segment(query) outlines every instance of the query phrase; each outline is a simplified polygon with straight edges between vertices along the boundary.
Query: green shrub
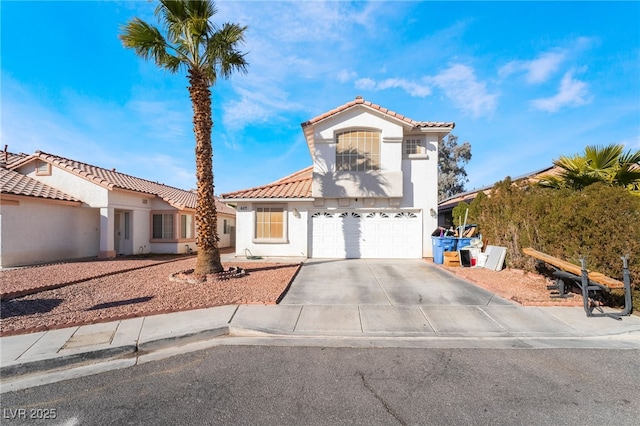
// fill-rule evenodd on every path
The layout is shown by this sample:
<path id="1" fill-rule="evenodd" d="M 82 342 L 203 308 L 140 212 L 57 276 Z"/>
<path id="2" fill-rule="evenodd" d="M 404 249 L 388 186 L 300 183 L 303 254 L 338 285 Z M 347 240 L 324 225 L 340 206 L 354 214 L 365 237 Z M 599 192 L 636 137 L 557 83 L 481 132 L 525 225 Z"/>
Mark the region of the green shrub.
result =
<path id="1" fill-rule="evenodd" d="M 535 259 L 522 254 L 521 249 L 529 246 L 548 254 L 580 265 L 579 258 L 584 257 L 590 270 L 595 270 L 618 280 L 622 280 L 622 265 L 621 256 L 629 255 L 630 274 L 636 285 L 640 274 L 640 199 L 622 188 L 608 187 L 602 184 L 593 184 L 582 190 L 556 189 L 533 187 L 524 182 L 514 183 L 508 178 L 495 185 L 489 197 L 476 197 L 470 208 L 478 217 L 478 222 L 482 229 L 483 239 L 489 244 L 507 247 L 507 266 L 532 271 L 535 267 Z"/>

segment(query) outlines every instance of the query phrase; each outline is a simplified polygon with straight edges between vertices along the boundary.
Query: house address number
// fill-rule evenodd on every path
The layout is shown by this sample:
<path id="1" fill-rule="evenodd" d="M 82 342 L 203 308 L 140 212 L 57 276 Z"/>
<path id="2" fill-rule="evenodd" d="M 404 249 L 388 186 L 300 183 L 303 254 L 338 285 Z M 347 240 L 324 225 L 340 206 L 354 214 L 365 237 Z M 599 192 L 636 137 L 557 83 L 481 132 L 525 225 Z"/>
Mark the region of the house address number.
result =
<path id="1" fill-rule="evenodd" d="M 239 206 L 239 209 L 237 210 L 242 211 L 248 211 L 248 207 L 246 206 Z"/>

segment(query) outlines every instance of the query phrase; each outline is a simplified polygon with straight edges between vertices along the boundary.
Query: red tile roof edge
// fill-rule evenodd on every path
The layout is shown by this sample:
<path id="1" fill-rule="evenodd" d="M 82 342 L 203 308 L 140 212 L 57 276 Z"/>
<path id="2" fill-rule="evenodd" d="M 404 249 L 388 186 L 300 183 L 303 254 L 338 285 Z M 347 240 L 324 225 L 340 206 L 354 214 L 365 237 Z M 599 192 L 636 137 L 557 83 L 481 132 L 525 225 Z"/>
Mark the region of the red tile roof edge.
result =
<path id="1" fill-rule="evenodd" d="M 174 187 L 134 176 L 60 156 L 41 151 L 37 151 L 31 155 L 22 154 L 26 156 L 11 166 L 12 171 L 13 170 L 33 160 L 38 159 L 43 160 L 62 168 L 76 175 L 108 189 L 116 188 L 157 196 L 171 205 L 179 209 L 196 209 L 197 196 L 194 192 Z M 128 185 L 107 179 L 109 175 L 131 181 L 138 185 Z M 101 177 L 94 174 L 87 170 L 76 167 L 76 164 L 82 167 L 91 168 L 102 171 L 107 177 Z M 221 211 L 221 213 L 230 214 L 235 214 L 235 211 Z M 220 201 L 220 197 L 215 196 L 216 200 Z M 172 193 L 178 197 L 172 196 Z"/>
<path id="2" fill-rule="evenodd" d="M 0 189 L 0 193 L 11 195 L 62 201 L 71 202 L 81 204 L 82 201 L 66 193 L 30 177 L 8 169 L 0 168 L 0 182 L 2 185 Z"/>
<path id="3" fill-rule="evenodd" d="M 311 175 L 307 176 L 304 176 L 305 173 L 309 173 L 313 170 L 313 166 L 309 166 L 271 183 L 259 186 L 226 193 L 221 195 L 221 199 L 235 199 L 240 194 L 253 192 L 267 189 L 279 186 L 301 182 L 311 181 L 312 179 Z M 259 197 L 262 198 L 311 198 L 310 196 L 294 197 L 270 197 Z M 247 199 L 251 198 L 255 197 L 247 197 Z"/>
<path id="4" fill-rule="evenodd" d="M 398 119 L 411 125 L 417 128 L 428 127 L 443 127 L 452 129 L 455 127 L 455 123 L 451 122 L 434 122 L 416 121 L 381 106 L 365 100 L 361 96 L 357 96 L 355 100 L 351 101 L 302 123 L 302 127 L 304 128 L 319 122 L 357 105 L 363 105 L 375 110 L 379 111 L 388 116 Z"/>

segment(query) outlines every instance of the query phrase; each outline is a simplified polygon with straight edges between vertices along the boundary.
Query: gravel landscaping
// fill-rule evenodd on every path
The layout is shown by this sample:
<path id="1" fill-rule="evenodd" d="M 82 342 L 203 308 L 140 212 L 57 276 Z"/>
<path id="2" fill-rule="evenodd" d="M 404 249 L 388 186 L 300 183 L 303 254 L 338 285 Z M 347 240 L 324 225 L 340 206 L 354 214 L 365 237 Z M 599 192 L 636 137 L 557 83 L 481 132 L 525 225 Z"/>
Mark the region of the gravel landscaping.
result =
<path id="1" fill-rule="evenodd" d="M 171 274 L 195 268 L 196 256 L 159 256 L 145 259 L 130 258 L 63 263 L 1 271 L 2 294 L 32 293 L 21 297 L 3 298 L 0 311 L 0 335 L 20 334 L 37 331 L 169 312 L 203 308 L 231 304 L 275 304 L 286 289 L 299 269 L 299 264 L 248 261 L 223 264 L 225 268 L 240 267 L 247 271 L 243 277 L 223 279 L 208 275 L 206 282 L 192 283 L 171 279 Z"/>
<path id="2" fill-rule="evenodd" d="M 275 304 L 287 289 L 300 267 L 298 264 L 257 261 L 236 261 L 224 264 L 225 268 L 239 267 L 247 271 L 245 276 L 227 279 L 209 276 L 205 282 L 187 282 L 173 278 L 179 272 L 195 268 L 195 256 L 165 255 L 166 256 L 127 257 L 110 260 L 89 260 L 13 269 L 0 271 L 1 308 L 0 335 L 22 334 L 37 331 L 127 318 L 231 304 Z M 493 271 L 481 268 L 445 267 L 438 266 L 464 279 L 503 297 L 525 305 L 581 306 L 581 296 L 570 299 L 552 299 L 546 286 L 551 282 L 543 276 L 518 270 Z"/>

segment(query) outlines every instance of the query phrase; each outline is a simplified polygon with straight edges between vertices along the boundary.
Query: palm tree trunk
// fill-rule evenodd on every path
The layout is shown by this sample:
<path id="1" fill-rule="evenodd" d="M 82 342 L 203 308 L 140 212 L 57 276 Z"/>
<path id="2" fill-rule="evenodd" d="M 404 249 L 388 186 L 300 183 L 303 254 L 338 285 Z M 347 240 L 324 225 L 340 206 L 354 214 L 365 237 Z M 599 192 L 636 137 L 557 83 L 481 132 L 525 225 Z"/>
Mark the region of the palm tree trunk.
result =
<path id="1" fill-rule="evenodd" d="M 223 271 L 218 244 L 219 238 L 217 231 L 217 213 L 215 204 L 212 162 L 212 154 L 211 133 L 213 125 L 211 106 L 211 94 L 206 78 L 193 70 L 189 70 L 188 78 L 190 83 L 189 90 L 194 114 L 193 118 L 196 147 L 195 153 L 196 161 L 197 195 L 196 217 L 197 233 L 196 243 L 198 247 L 197 260 L 194 274 L 201 275 Z"/>

